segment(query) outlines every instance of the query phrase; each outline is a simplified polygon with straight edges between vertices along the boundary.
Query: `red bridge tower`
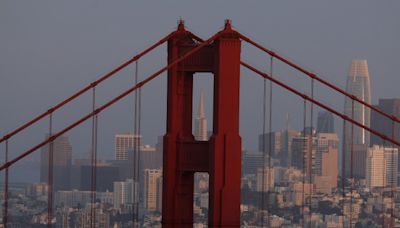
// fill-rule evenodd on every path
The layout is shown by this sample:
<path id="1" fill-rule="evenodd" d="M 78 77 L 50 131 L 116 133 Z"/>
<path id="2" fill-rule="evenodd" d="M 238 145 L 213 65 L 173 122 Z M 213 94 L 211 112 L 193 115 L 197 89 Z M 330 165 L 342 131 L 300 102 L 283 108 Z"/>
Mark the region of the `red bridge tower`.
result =
<path id="1" fill-rule="evenodd" d="M 240 227 L 240 193 L 241 171 L 241 138 L 239 134 L 239 103 L 241 42 L 238 33 L 231 29 L 230 21 L 226 20 L 225 29 L 220 32 L 220 36 L 212 43 L 204 47 L 187 59 L 168 70 L 167 119 L 167 131 L 164 137 L 163 174 L 163 189 L 162 222 L 163 227 L 193 227 L 193 212 L 194 178 L 195 172 L 208 172 L 210 177 L 209 190 L 209 206 L 208 223 L 209 227 Z M 204 72 L 213 73 L 214 77 L 213 118 L 213 133 L 209 141 L 196 141 L 192 133 L 192 113 L 193 75 L 197 72 Z M 181 21 L 175 34 L 168 42 L 168 59 L 169 63 L 191 50 L 199 44 L 193 34 L 185 30 L 183 23 Z"/>

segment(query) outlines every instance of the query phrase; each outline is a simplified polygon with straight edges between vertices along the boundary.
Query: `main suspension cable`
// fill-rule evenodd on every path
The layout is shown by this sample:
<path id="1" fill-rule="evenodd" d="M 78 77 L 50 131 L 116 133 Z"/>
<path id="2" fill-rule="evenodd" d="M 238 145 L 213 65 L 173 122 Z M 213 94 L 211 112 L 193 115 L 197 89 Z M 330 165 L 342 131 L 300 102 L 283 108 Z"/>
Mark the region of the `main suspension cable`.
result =
<path id="1" fill-rule="evenodd" d="M 400 147 L 400 142 L 392 139 L 386 135 L 382 134 L 377 131 L 358 122 L 332 108 L 331 108 L 323 103 L 306 95 L 274 78 L 272 78 L 268 75 L 246 63 L 242 61 L 241 60 L 241 65 L 261 76 L 266 78 L 270 80 L 274 83 L 296 95 L 311 102 L 325 110 L 326 110 L 336 115 L 341 118 L 346 120 L 352 123 L 358 127 L 362 128 L 373 134 L 378 136 L 378 137 L 387 141 L 395 144 L 395 145 Z"/>
<path id="2" fill-rule="evenodd" d="M 167 70 L 178 64 L 204 47 L 209 44 L 222 34 L 218 33 L 216 34 L 178 58 L 166 66 L 163 67 L 156 72 L 140 82 L 136 85 L 126 90 L 119 95 L 98 108 L 94 111 L 80 118 L 80 119 L 69 125 L 62 130 L 53 135 L 52 137 L 41 142 L 27 150 L 13 159 L 4 164 L 0 165 L 0 171 L 2 171 L 8 167 L 10 167 L 20 160 L 31 154 L 43 146 L 47 145 L 51 141 L 56 139 L 65 133 L 76 127 L 95 115 L 98 114 L 117 102 L 131 93 L 136 90 L 142 87 L 160 75 Z"/>
<path id="3" fill-rule="evenodd" d="M 51 108 L 47 111 L 35 117 L 35 118 L 9 133 L 0 138 L 0 143 L 14 136 L 23 130 L 29 127 L 40 120 L 49 115 L 53 112 L 59 109 L 77 98 L 97 85 L 101 83 L 114 75 L 123 69 L 147 54 L 167 41 L 176 33 L 172 32 L 140 53 L 128 60 L 111 71 L 105 74 L 98 79 L 72 95 L 66 99 L 60 102 Z M 199 37 L 195 39 L 200 39 Z"/>
<path id="4" fill-rule="evenodd" d="M 387 118 L 394 121 L 398 123 L 400 123 L 400 119 L 393 115 L 384 112 L 378 108 L 349 93 L 335 85 L 319 77 L 315 74 L 307 70 L 287 59 L 283 57 L 277 53 L 264 47 L 263 46 L 244 35 L 239 33 L 240 39 L 252 45 L 258 49 L 268 54 L 269 55 L 274 57 L 282 62 L 306 75 L 308 77 L 313 78 L 319 82 L 343 95 L 360 103 L 360 104 L 365 106 L 373 110 Z"/>

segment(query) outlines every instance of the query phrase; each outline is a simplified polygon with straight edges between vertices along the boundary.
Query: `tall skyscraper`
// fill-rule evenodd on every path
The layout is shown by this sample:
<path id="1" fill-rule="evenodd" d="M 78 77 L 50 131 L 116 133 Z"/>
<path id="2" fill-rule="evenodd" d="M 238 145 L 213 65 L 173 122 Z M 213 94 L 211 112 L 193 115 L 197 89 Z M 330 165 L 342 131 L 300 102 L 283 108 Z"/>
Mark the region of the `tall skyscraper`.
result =
<path id="1" fill-rule="evenodd" d="M 128 160 L 128 151 L 131 150 L 135 149 L 135 145 L 137 145 L 140 141 L 142 136 L 129 133 L 125 133 L 127 134 L 119 134 L 115 135 L 115 156 L 116 160 Z"/>
<path id="2" fill-rule="evenodd" d="M 355 96 L 359 99 L 369 104 L 371 103 L 370 81 L 367 62 L 366 60 L 353 60 L 352 62 L 347 80 L 346 89 L 347 92 Z M 346 121 L 343 131 L 343 151 L 342 156 L 344 156 L 345 166 L 345 176 L 349 177 L 351 172 L 351 152 L 352 144 L 357 145 L 369 145 L 370 133 L 364 129 L 357 126 L 353 126 L 353 136 L 352 133 L 352 124 Z M 357 102 L 352 102 L 351 98 L 345 97 L 344 114 L 352 118 L 356 121 L 368 127 L 370 126 L 370 109 Z"/>
<path id="3" fill-rule="evenodd" d="M 207 141 L 208 139 L 207 125 L 207 121 L 205 113 L 204 98 L 204 94 L 203 90 L 201 90 L 199 102 L 197 117 L 195 119 L 195 139 L 199 141 Z"/>
<path id="4" fill-rule="evenodd" d="M 365 179 L 366 176 L 365 171 L 366 170 L 365 168 L 367 155 L 367 151 L 369 147 L 368 145 L 354 145 L 353 148 L 353 177 L 357 179 Z"/>
<path id="5" fill-rule="evenodd" d="M 392 121 L 376 112 L 371 112 L 371 128 L 377 131 L 390 137 L 392 137 Z M 392 99 L 379 99 L 378 105 L 373 105 L 378 109 L 383 111 L 388 114 L 395 116 L 400 119 L 400 98 L 394 98 Z M 371 145 L 383 145 L 383 140 L 377 136 L 371 133 Z M 396 124 L 394 127 L 394 139 L 400 140 L 400 125 Z"/>
<path id="6" fill-rule="evenodd" d="M 384 187 L 393 185 L 397 187 L 398 167 L 398 149 L 394 148 L 384 147 L 375 145 L 368 149 L 366 163 L 366 176 L 367 186 L 371 188 L 376 187 Z"/>
<path id="7" fill-rule="evenodd" d="M 320 111 L 322 112 L 318 112 L 317 123 L 317 132 L 320 133 L 334 133 L 334 117 L 332 113 L 327 111 Z"/>
<path id="8" fill-rule="evenodd" d="M 70 179 L 72 160 L 72 147 L 69 141 L 68 136 L 64 135 L 54 140 L 53 145 L 53 186 L 54 190 L 69 190 L 70 186 Z M 41 155 L 41 162 L 40 181 L 48 183 L 48 174 L 49 144 L 48 144 L 42 148 Z M 46 135 L 46 139 L 50 136 Z"/>
<path id="9" fill-rule="evenodd" d="M 149 212 L 160 211 L 161 209 L 161 204 L 160 206 L 161 201 L 162 193 L 161 195 L 162 189 L 161 181 L 162 179 L 162 170 L 160 169 L 146 169 L 144 172 L 144 208 Z"/>

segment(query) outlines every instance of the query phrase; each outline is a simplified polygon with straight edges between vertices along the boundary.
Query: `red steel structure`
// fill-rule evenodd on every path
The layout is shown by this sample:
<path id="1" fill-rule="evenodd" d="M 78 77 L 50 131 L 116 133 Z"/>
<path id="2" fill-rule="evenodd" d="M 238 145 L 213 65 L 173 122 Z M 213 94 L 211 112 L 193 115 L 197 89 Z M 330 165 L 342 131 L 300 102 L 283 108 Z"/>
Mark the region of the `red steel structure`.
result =
<path id="1" fill-rule="evenodd" d="M 193 208 L 194 174 L 198 172 L 208 172 L 210 176 L 208 227 L 240 227 L 240 192 L 241 170 L 241 138 L 239 134 L 239 107 L 240 65 L 301 98 L 326 110 L 354 125 L 365 129 L 393 145 L 400 146 L 400 142 L 396 141 L 393 136 L 388 136 L 358 122 L 352 118 L 318 100 L 318 97 L 309 96 L 261 71 L 240 59 L 242 40 L 265 52 L 271 57 L 278 60 L 333 90 L 358 102 L 377 112 L 396 123 L 400 123 L 399 119 L 380 110 L 376 107 L 366 103 L 336 86 L 275 53 L 236 31 L 231 28 L 230 20 L 226 20 L 224 29 L 208 39 L 203 40 L 185 29 L 182 21 L 178 24 L 178 29 L 137 55 L 71 96 L 0 139 L 0 143 L 4 142 L 6 161 L 0 167 L 0 171 L 5 171 L 4 209 L 3 216 L 4 227 L 8 226 L 8 197 L 9 169 L 18 162 L 59 137 L 93 117 L 97 117 L 100 113 L 114 104 L 145 85 L 168 70 L 167 113 L 167 126 L 164 138 L 164 157 L 162 227 L 193 227 Z M 89 91 L 94 91 L 98 84 L 102 83 L 165 42 L 168 42 L 168 65 L 159 70 L 106 103 L 95 108 L 91 112 L 59 131 L 55 132 L 48 138 L 9 160 L 9 140 L 22 131 L 46 117 L 50 117 L 50 130 L 52 125 L 52 118 L 55 113 L 64 106 Z M 205 72 L 214 74 L 214 100 L 213 133 L 209 141 L 196 141 L 192 134 L 192 118 L 193 78 L 196 72 Z M 50 206 L 48 213 L 49 217 L 49 227 L 51 227 L 53 210 Z M 52 194 L 48 194 L 50 205 L 52 201 Z"/>
<path id="2" fill-rule="evenodd" d="M 241 43 L 238 33 L 232 30 L 228 20 L 225 28 L 214 42 L 206 46 L 182 62 L 169 69 L 168 74 L 167 111 L 167 132 L 164 138 L 164 155 L 163 167 L 164 171 L 163 186 L 163 194 L 162 223 L 164 227 L 193 227 L 193 214 L 194 172 L 208 172 L 210 177 L 209 190 L 209 227 L 240 227 L 240 191 L 241 169 L 241 139 L 239 135 L 239 105 L 240 63 Z M 192 115 L 193 77 L 196 72 L 208 72 L 214 74 L 214 120 L 213 133 L 209 141 L 195 141 L 192 132 Z M 168 59 L 169 63 L 198 45 L 192 36 L 186 32 L 182 23 L 179 24 L 178 31 L 168 42 Z"/>

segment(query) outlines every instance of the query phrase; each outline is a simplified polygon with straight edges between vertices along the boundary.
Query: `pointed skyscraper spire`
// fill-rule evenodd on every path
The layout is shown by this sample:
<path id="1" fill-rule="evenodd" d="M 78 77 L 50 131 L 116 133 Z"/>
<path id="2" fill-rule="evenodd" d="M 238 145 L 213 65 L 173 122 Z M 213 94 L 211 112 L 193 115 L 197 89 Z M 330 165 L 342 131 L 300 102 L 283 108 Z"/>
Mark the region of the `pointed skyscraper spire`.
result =
<path id="1" fill-rule="evenodd" d="M 207 129 L 207 121 L 205 113 L 204 97 L 204 93 L 203 88 L 200 93 L 200 97 L 199 100 L 197 117 L 195 119 L 195 139 L 199 141 L 206 141 L 208 140 Z"/>
<path id="2" fill-rule="evenodd" d="M 204 99 L 204 93 L 203 89 L 201 89 L 199 101 L 198 108 L 198 113 L 197 118 L 205 118 L 205 114 Z"/>

